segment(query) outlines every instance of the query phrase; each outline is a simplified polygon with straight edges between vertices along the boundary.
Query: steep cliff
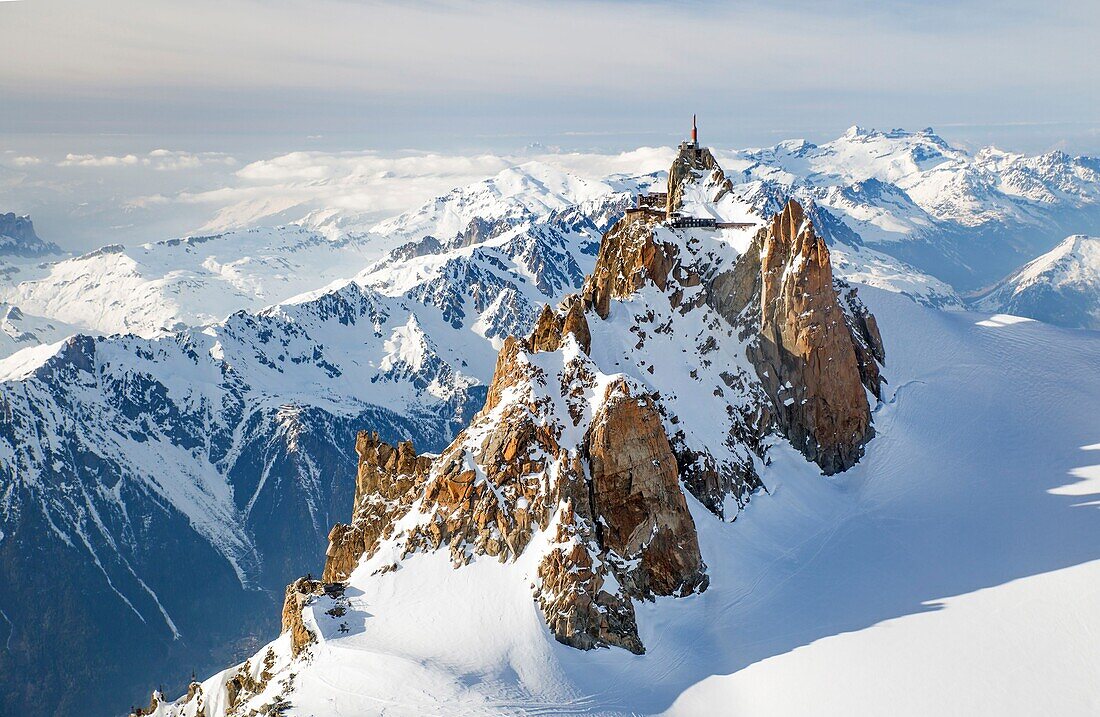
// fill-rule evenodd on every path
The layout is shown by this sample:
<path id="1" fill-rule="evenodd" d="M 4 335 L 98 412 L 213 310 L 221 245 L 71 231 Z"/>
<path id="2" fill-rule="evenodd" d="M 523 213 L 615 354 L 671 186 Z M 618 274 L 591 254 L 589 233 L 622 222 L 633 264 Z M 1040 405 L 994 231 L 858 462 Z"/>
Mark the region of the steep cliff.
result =
<path id="1" fill-rule="evenodd" d="M 769 397 L 779 428 L 794 446 L 830 475 L 847 469 L 858 461 L 864 445 L 873 435 L 868 394 L 879 397 L 881 380 L 879 365 L 886 357 L 875 319 L 860 302 L 853 288 L 836 284 L 832 271 L 829 251 L 798 203 L 791 199 L 766 228 L 760 230 L 734 270 L 718 277 L 713 284 L 725 290 L 717 304 L 724 315 L 747 328 L 751 337 L 747 352 Z M 837 289 L 844 288 L 843 303 Z"/>
<path id="2" fill-rule="evenodd" d="M 39 257 L 62 254 L 60 248 L 54 243 L 44 241 L 37 236 L 31 218 L 10 213 L 0 214 L 0 256 Z"/>

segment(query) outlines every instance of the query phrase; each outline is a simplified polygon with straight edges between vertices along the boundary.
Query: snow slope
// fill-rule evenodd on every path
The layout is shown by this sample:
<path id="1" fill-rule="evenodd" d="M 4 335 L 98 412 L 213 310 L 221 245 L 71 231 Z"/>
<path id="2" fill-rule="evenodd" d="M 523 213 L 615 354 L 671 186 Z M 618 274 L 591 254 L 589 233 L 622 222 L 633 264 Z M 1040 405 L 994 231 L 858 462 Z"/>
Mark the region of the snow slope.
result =
<path id="1" fill-rule="evenodd" d="M 373 576 L 366 564 L 352 576 L 341 618 L 329 616 L 332 600 L 320 597 L 305 613 L 322 637 L 310 661 L 295 663 L 289 715 L 550 714 L 1036 714 L 1094 715 L 1100 700 L 1095 681 L 1100 659 L 1091 636 L 1100 630 L 1100 616 L 1093 608 L 1100 590 L 1100 554 L 1095 416 L 1100 407 L 1100 389 L 1095 380 L 1100 338 L 1007 317 L 933 311 L 891 293 L 862 290 L 886 337 L 892 392 L 875 411 L 876 436 L 859 466 L 828 480 L 791 449 L 778 445 L 762 477 L 771 495 L 754 500 L 734 523 L 722 523 L 695 502 L 691 504 L 712 586 L 700 595 L 639 605 L 637 618 L 648 653 L 639 657 L 617 649 L 580 652 L 556 643 L 547 631 L 528 591 L 533 565 L 481 558 L 456 571 L 445 554 L 415 554 L 398 571 Z M 287 636 L 272 643 L 272 698 L 289 675 Z M 204 682 L 204 693 L 214 694 L 223 675 Z"/>
<path id="2" fill-rule="evenodd" d="M 339 279 L 347 279 L 383 250 L 358 239 L 332 241 L 295 225 L 269 229 L 241 230 L 214 236 L 177 239 L 131 247 L 114 245 L 56 263 L 24 268 L 0 287 L 0 296 L 32 313 L 50 317 L 98 334 L 133 333 L 149 338 L 166 331 L 223 320 L 239 309 L 257 310 Z"/>
<path id="3" fill-rule="evenodd" d="M 977 307 L 986 311 L 999 311 L 1037 319 L 1061 326 L 1100 329 L 1100 238 L 1078 235 L 1069 237 L 1049 252 L 1033 260 L 1005 279 L 975 302 Z"/>
<path id="4" fill-rule="evenodd" d="M 56 342 L 76 332 L 76 328 L 62 322 L 25 314 L 19 307 L 0 301 L 0 358 L 9 356 L 25 348 Z"/>

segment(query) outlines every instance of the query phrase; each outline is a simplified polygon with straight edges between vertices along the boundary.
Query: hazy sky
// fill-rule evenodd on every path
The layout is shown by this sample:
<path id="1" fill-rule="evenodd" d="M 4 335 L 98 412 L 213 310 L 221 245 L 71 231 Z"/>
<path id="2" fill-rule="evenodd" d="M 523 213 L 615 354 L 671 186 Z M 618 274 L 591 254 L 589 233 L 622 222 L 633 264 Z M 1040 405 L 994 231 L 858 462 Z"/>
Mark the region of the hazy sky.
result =
<path id="1" fill-rule="evenodd" d="M 992 142 L 1007 149 L 1100 154 L 1099 5 L 1098 0 L 736 0 L 726 1 L 526 0 L 474 2 L 455 0 L 192 0 L 183 3 L 152 0 L 0 0 L 0 210 L 32 212 L 44 235 L 75 248 L 105 243 L 115 231 L 128 241 L 199 229 L 218 195 L 257 183 L 246 167 L 299 150 L 318 154 L 435 152 L 453 159 L 467 154 L 521 154 L 529 144 L 612 155 L 639 146 L 671 146 L 685 133 L 691 112 L 699 112 L 703 141 L 718 147 L 762 146 L 795 136 L 827 141 L 854 123 L 880 128 L 933 126 L 950 141 L 974 148 Z M 442 173 L 437 184 L 474 175 Z"/>
<path id="2" fill-rule="evenodd" d="M 708 120 L 712 138 L 734 144 L 759 144 L 771 137 L 823 132 L 830 137 L 853 123 L 875 126 L 975 126 L 996 136 L 1027 137 L 1018 127 L 1030 127 L 1046 141 L 1089 135 L 1100 125 L 1100 83 L 1096 80 L 1100 3 L 1095 0 L 793 0 L 673 1 L 513 0 L 509 2 L 324 0 L 84 0 L 0 2 L 0 124 L 6 132 L 354 135 L 372 147 L 491 147 L 513 139 L 583 137 L 668 135 L 668 124 L 695 110 Z"/>

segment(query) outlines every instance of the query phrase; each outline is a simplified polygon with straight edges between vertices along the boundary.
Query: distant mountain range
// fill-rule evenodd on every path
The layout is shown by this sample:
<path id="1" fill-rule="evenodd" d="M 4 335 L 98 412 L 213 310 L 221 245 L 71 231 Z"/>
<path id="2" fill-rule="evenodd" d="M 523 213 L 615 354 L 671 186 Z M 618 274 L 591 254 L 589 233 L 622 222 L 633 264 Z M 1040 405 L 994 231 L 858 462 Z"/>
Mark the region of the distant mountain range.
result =
<path id="1" fill-rule="evenodd" d="M 734 152 L 722 159 L 733 180 L 775 183 L 798 196 L 809 197 L 841 218 L 867 245 L 909 263 L 963 291 L 990 284 L 1066 237 L 1100 223 L 1100 158 L 1070 156 L 1060 151 L 1032 157 L 986 148 L 973 155 L 952 146 L 929 129 L 918 132 L 895 130 L 887 132 L 851 127 L 842 137 L 819 146 L 803 141 L 783 142 L 769 149 Z"/>

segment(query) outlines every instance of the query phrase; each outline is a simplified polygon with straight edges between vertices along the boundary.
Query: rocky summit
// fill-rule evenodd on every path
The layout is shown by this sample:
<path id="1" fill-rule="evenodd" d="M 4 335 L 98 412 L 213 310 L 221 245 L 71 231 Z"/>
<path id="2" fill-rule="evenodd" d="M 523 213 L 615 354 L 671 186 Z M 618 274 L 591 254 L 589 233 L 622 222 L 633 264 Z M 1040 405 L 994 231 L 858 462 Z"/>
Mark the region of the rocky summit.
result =
<path id="1" fill-rule="evenodd" d="M 323 576 L 299 579 L 287 588 L 281 638 L 242 666 L 192 686 L 188 696 L 173 704 L 156 695 L 147 713 L 179 715 L 237 715 L 294 703 L 297 665 L 307 664 L 317 642 L 351 630 L 361 585 L 392 575 L 396 586 L 417 556 L 445 555 L 451 571 L 476 573 L 486 560 L 517 566 L 550 633 L 564 645 L 582 649 L 609 647 L 646 653 L 637 605 L 663 598 L 682 598 L 706 591 L 710 581 L 697 521 L 731 521 L 763 485 L 759 475 L 775 442 L 785 440 L 828 475 L 855 465 L 874 432 L 870 402 L 879 395 L 884 352 L 876 321 L 849 286 L 833 277 L 828 247 L 801 206 L 791 199 L 769 220 L 751 214 L 748 199 L 736 196 L 710 151 L 685 142 L 669 174 L 666 204 L 653 210 L 645 197 L 604 233 L 594 267 L 578 292 L 543 310 L 529 335 L 504 339 L 483 407 L 439 455 L 418 453 L 411 441 L 391 445 L 369 430 L 360 433 L 352 521 L 332 527 Z"/>

